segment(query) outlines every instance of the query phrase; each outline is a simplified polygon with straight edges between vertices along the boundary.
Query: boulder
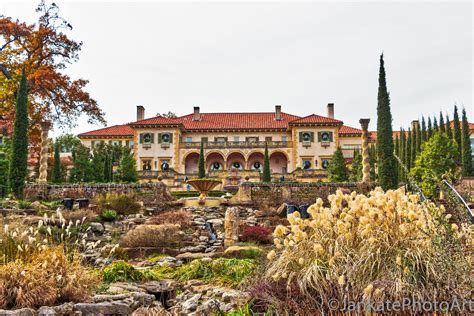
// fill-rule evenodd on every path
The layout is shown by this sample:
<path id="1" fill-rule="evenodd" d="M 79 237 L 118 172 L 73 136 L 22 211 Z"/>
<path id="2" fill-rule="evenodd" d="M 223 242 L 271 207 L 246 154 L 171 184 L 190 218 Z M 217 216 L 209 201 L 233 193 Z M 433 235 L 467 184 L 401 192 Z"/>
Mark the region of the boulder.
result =
<path id="1" fill-rule="evenodd" d="M 91 231 L 96 233 L 100 234 L 104 233 L 105 229 L 104 226 L 100 223 L 96 222 L 92 222 L 89 224 L 91 228 Z"/>
<path id="2" fill-rule="evenodd" d="M 0 316 L 35 316 L 37 315 L 36 311 L 30 308 L 21 308 L 23 309 L 11 310 L 0 310 Z"/>
<path id="3" fill-rule="evenodd" d="M 131 314 L 132 310 L 128 305 L 124 303 L 114 302 L 102 302 L 98 303 L 78 303 L 74 305 L 73 311 L 82 313 L 82 315 L 127 315 Z"/>
<path id="4" fill-rule="evenodd" d="M 209 258 L 217 256 L 218 254 L 217 252 L 207 253 L 195 253 L 185 252 L 187 253 L 183 253 L 176 256 L 177 259 L 182 260 L 191 261 L 196 259 Z"/>
<path id="5" fill-rule="evenodd" d="M 225 232 L 224 239 L 224 246 L 227 247 L 234 245 L 238 241 L 239 231 L 239 209 L 236 207 L 228 207 L 225 214 L 224 228 Z"/>
<path id="6" fill-rule="evenodd" d="M 253 246 L 232 246 L 227 248 L 224 252 L 224 257 L 229 258 L 240 258 L 238 259 L 252 258 L 259 257 L 262 252 L 262 251 L 259 247 Z"/>
<path id="7" fill-rule="evenodd" d="M 34 209 L 36 211 L 41 211 L 48 210 L 48 207 L 44 205 L 40 202 L 39 201 L 35 201 L 31 203 L 30 208 Z"/>

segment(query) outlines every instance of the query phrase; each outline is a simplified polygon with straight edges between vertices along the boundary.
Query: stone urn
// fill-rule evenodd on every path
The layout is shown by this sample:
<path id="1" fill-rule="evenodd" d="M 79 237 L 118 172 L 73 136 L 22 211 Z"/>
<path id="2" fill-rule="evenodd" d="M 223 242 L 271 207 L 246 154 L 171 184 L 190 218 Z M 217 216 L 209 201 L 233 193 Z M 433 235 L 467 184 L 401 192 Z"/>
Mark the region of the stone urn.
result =
<path id="1" fill-rule="evenodd" d="M 186 182 L 189 184 L 195 189 L 200 192 L 199 201 L 204 204 L 204 199 L 208 196 L 208 192 L 214 188 L 218 185 L 222 183 L 222 181 L 218 179 L 210 178 L 203 178 L 199 179 L 191 179 Z"/>

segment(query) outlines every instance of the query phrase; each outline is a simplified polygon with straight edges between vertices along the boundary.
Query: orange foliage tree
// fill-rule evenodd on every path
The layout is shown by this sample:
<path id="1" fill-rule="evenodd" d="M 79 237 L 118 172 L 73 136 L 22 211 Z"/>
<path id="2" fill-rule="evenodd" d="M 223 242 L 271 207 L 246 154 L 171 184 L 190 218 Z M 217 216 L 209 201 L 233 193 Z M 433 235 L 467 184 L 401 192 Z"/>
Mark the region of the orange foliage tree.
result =
<path id="1" fill-rule="evenodd" d="M 78 117 L 82 114 L 87 114 L 90 123 L 105 123 L 103 111 L 99 107 L 97 103 L 85 90 L 88 81 L 83 79 L 72 80 L 65 72 L 67 65 L 77 61 L 82 42 L 77 42 L 69 38 L 65 32 L 72 30 L 72 26 L 63 18 L 59 16 L 59 9 L 55 3 L 48 4 L 41 0 L 36 10 L 40 16 L 37 23 L 30 25 L 0 14 L 0 116 L 11 122 L 14 115 L 14 102 L 20 76 L 24 67 L 28 80 L 30 121 L 32 125 L 30 129 L 30 143 L 39 143 L 39 123 L 45 119 L 54 122 L 57 127 L 73 127 Z"/>

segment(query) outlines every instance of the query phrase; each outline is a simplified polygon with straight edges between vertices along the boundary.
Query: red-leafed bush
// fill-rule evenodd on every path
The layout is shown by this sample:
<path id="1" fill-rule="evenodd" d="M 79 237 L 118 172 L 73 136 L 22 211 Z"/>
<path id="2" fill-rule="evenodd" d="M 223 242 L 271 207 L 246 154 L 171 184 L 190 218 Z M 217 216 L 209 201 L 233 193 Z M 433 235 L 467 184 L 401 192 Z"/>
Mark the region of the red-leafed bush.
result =
<path id="1" fill-rule="evenodd" d="M 272 231 L 269 229 L 265 227 L 258 225 L 254 225 L 256 226 L 248 226 L 244 228 L 242 233 L 240 237 L 240 240 L 244 242 L 253 242 L 261 244 L 271 243 L 271 235 Z"/>

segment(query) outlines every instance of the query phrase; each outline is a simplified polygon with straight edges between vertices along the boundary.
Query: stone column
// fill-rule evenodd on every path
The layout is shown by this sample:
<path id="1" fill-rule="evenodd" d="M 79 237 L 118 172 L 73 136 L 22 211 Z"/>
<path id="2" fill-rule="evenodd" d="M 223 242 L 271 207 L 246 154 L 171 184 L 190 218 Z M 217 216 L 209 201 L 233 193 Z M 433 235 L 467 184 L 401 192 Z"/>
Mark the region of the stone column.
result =
<path id="1" fill-rule="evenodd" d="M 39 183 L 47 183 L 47 178 L 48 158 L 49 154 L 48 153 L 49 149 L 48 142 L 49 144 L 48 137 L 48 133 L 51 126 L 52 125 L 48 122 L 42 122 L 41 125 L 41 139 L 40 162 L 38 182 Z"/>
<path id="2" fill-rule="evenodd" d="M 236 207 L 228 207 L 225 214 L 224 227 L 224 246 L 227 247 L 231 246 L 238 242 L 239 228 L 239 209 Z"/>
<path id="3" fill-rule="evenodd" d="M 369 182 L 370 180 L 370 165 L 369 156 L 368 131 L 368 127 L 370 120 L 371 119 L 360 119 L 359 123 L 360 122 L 362 130 L 362 167 L 363 173 L 362 182 Z"/>

